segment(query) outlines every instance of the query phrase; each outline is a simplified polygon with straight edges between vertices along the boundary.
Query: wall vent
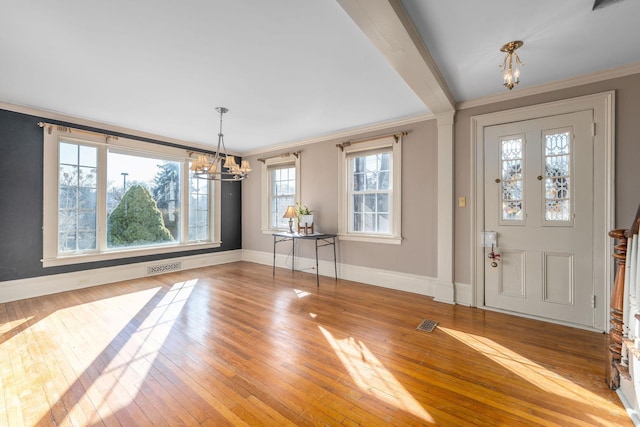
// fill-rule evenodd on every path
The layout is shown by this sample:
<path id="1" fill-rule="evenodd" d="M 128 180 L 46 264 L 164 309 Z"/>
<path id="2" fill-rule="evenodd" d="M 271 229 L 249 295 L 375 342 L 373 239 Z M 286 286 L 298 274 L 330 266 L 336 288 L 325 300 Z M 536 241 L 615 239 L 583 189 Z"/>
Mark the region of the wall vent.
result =
<path id="1" fill-rule="evenodd" d="M 164 273 L 173 271 L 177 271 L 182 269 L 182 264 L 179 260 L 178 262 L 172 262 L 147 266 L 147 275 L 152 275 Z"/>

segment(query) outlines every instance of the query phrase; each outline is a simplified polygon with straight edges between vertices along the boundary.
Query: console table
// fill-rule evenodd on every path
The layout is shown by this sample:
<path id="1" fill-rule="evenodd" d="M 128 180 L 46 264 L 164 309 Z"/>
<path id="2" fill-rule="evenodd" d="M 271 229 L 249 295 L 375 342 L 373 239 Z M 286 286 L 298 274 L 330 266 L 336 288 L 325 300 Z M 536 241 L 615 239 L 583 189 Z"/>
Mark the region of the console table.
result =
<path id="1" fill-rule="evenodd" d="M 273 245 L 273 276 L 275 277 L 276 245 L 281 242 L 292 241 L 292 271 L 294 271 L 295 259 L 295 252 L 296 240 L 313 240 L 315 244 L 316 276 L 317 286 L 319 286 L 318 249 L 320 247 L 329 246 L 333 246 L 334 266 L 335 279 L 337 280 L 336 248 L 335 243 L 336 235 L 334 234 L 317 233 L 307 234 L 281 232 L 273 233 L 274 242 Z"/>

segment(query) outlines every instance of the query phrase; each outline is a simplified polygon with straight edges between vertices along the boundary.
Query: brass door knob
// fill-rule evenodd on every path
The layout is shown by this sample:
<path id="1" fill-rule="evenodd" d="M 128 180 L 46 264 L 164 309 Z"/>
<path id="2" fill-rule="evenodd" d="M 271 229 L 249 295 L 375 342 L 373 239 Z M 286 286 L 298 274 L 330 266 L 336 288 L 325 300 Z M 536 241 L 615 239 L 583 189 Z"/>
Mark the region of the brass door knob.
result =
<path id="1" fill-rule="evenodd" d="M 538 177 L 537 175 L 537 180 L 541 181 L 543 178 L 540 174 Z"/>
<path id="2" fill-rule="evenodd" d="M 501 181 L 501 179 L 497 178 L 495 179 L 495 183 L 500 183 Z"/>

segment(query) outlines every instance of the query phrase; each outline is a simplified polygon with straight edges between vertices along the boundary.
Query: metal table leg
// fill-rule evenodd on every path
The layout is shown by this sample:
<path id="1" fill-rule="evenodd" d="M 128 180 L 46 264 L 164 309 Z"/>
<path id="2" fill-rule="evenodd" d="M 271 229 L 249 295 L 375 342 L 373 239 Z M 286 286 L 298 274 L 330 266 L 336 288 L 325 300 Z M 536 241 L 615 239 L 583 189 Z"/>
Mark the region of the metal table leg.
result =
<path id="1" fill-rule="evenodd" d="M 333 239 L 333 243 L 334 261 L 334 271 L 336 282 L 337 280 L 337 268 L 336 253 L 335 236 Z"/>
<path id="2" fill-rule="evenodd" d="M 316 266 L 316 273 L 317 285 L 319 288 L 319 274 L 318 255 L 318 239 L 315 239 L 315 248 Z"/>

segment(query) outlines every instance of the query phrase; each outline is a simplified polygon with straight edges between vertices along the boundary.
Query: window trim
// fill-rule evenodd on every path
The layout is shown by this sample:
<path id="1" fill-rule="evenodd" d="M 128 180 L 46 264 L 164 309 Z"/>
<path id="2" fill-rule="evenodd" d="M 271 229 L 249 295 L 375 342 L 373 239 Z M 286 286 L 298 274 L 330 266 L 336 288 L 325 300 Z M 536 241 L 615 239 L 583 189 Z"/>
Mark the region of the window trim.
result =
<path id="1" fill-rule="evenodd" d="M 402 146 L 402 137 L 394 135 L 359 142 L 341 146 L 338 176 L 338 210 L 339 214 L 338 221 L 338 235 L 340 240 L 400 245 L 402 241 L 401 224 L 402 215 L 401 208 L 402 182 L 401 184 Z M 349 232 L 349 179 L 349 159 L 356 155 L 381 150 L 391 149 L 392 155 L 392 208 L 390 224 L 390 233 L 386 234 L 355 232 Z"/>
<path id="2" fill-rule="evenodd" d="M 264 234 L 271 234 L 280 231 L 288 231 L 288 228 L 272 228 L 270 224 L 271 186 L 271 182 L 270 171 L 273 166 L 283 166 L 290 165 L 294 166 L 296 170 L 295 174 L 296 178 L 296 192 L 294 200 L 298 201 L 301 200 L 300 159 L 300 153 L 296 156 L 279 156 L 266 159 L 262 162 L 261 169 L 262 188 L 261 215 L 261 229 Z"/>
<path id="3" fill-rule="evenodd" d="M 184 223 L 181 229 L 182 241 L 173 244 L 153 245 L 134 248 L 107 249 L 106 234 L 107 153 L 110 147 L 118 151 L 181 162 L 181 173 L 182 177 L 181 194 L 188 194 L 190 178 L 188 164 L 190 160 L 183 149 L 121 137 L 114 137 L 93 132 L 63 127 L 59 128 L 49 125 L 43 128 L 44 135 L 43 194 L 43 267 L 49 267 L 128 258 L 158 254 L 175 253 L 221 247 L 221 215 L 220 211 L 221 191 L 220 181 L 212 181 L 210 190 L 212 194 L 210 201 L 211 240 L 207 242 L 188 242 L 188 233 L 184 235 Z M 58 189 L 59 145 L 61 141 L 79 144 L 98 148 L 97 200 L 96 204 L 97 250 L 63 255 L 58 254 Z M 184 213 L 188 211 L 188 197 L 181 197 L 181 207 Z"/>

